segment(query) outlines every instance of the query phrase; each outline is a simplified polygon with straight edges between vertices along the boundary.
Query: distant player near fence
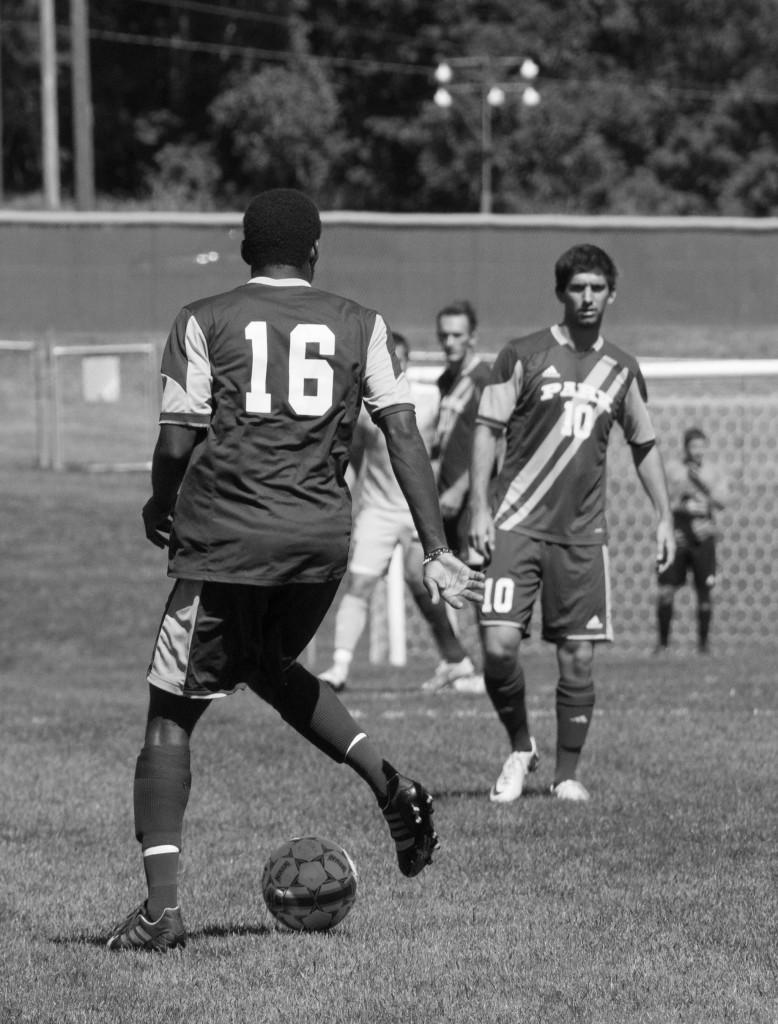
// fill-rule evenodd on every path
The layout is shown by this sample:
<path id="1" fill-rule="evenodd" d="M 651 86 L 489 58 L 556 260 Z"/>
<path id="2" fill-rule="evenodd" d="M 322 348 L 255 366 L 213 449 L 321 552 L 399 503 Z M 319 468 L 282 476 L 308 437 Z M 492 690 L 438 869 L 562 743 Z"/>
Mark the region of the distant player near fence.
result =
<path id="1" fill-rule="evenodd" d="M 683 459 L 668 462 L 667 473 L 676 539 L 676 553 L 672 564 L 658 574 L 657 622 L 658 638 L 655 654 L 662 655 L 668 650 L 674 611 L 675 595 L 691 575 L 696 598 L 697 628 L 697 650 L 703 654 L 709 653 L 709 637 L 713 607 L 713 594 L 717 571 L 717 537 L 716 514 L 725 508 L 729 494 L 728 480 L 720 467 L 705 462 L 709 439 L 700 427 L 690 427 L 683 434 Z"/>

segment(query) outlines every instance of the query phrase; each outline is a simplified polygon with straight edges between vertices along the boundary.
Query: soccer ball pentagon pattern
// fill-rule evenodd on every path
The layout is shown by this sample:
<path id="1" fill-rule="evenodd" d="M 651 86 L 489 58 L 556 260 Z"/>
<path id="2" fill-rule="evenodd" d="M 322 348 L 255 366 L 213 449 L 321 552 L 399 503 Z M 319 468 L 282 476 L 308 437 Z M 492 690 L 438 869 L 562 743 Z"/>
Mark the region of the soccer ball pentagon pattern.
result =
<path id="1" fill-rule="evenodd" d="M 273 851 L 264 866 L 262 878 L 262 893 L 268 909 L 280 923 L 291 929 L 310 931 L 326 930 L 335 926 L 347 915 L 356 900 L 357 888 L 357 870 L 351 858 L 343 848 L 329 840 L 311 836 L 292 838 Z"/>

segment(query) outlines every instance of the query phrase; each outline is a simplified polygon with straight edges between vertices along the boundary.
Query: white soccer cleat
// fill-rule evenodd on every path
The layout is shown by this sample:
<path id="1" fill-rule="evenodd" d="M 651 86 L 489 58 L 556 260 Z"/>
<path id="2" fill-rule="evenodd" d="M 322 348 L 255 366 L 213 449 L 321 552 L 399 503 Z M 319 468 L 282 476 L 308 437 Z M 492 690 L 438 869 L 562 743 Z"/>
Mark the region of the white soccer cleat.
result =
<path id="1" fill-rule="evenodd" d="M 576 802 L 586 802 L 590 800 L 590 795 L 586 788 L 577 780 L 572 778 L 564 780 L 557 784 L 551 786 L 550 790 L 551 794 L 559 799 Z"/>
<path id="2" fill-rule="evenodd" d="M 482 674 L 474 674 L 472 675 L 459 677 L 454 680 L 452 687 L 456 693 L 471 694 L 484 694 L 486 690 L 484 678 Z"/>
<path id="3" fill-rule="evenodd" d="M 474 665 L 469 657 L 465 656 L 460 662 L 441 661 L 437 667 L 433 676 L 422 684 L 422 690 L 426 692 L 438 692 L 445 689 L 454 688 L 455 680 L 474 675 L 475 671 Z"/>
<path id="4" fill-rule="evenodd" d="M 346 687 L 347 679 L 347 674 L 342 668 L 336 665 L 332 665 L 328 670 L 319 674 L 318 677 L 320 680 L 329 684 L 334 691 L 341 691 Z"/>
<path id="5" fill-rule="evenodd" d="M 531 738 L 531 751 L 513 751 L 505 761 L 502 770 L 489 795 L 490 801 L 500 803 L 505 803 L 514 801 L 522 795 L 527 773 L 534 771 L 539 763 L 539 756 L 534 738 Z"/>

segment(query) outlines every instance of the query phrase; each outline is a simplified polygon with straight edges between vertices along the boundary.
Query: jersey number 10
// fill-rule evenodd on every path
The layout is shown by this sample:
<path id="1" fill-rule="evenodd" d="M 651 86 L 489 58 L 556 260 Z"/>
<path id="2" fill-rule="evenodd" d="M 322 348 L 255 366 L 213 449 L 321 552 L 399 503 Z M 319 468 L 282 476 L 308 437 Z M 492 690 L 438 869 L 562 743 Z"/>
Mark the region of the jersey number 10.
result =
<path id="1" fill-rule="evenodd" d="M 332 406 L 334 376 L 332 368 L 324 358 L 308 357 L 307 348 L 308 344 L 317 344 L 320 355 L 333 355 L 335 350 L 335 336 L 330 328 L 321 324 L 299 324 L 291 331 L 289 340 L 288 377 L 287 397 L 290 405 L 297 414 L 303 416 L 321 416 Z M 268 352 L 267 321 L 251 321 L 245 329 L 245 337 L 251 343 L 252 353 L 251 386 L 246 395 L 246 411 L 250 413 L 271 413 L 271 395 L 267 390 Z M 305 381 L 314 381 L 311 393 L 306 393 Z"/>

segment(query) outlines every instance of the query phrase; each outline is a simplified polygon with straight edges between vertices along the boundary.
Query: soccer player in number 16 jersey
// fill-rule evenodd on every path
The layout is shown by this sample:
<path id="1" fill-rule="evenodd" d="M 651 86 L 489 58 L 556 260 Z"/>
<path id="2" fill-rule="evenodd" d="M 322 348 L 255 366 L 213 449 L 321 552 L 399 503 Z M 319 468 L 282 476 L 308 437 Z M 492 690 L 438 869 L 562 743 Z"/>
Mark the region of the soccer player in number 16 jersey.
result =
<path id="1" fill-rule="evenodd" d="M 525 681 L 519 655 L 521 637 L 527 635 L 534 601 L 540 591 L 543 638 L 556 645 L 559 676 L 556 694 L 557 744 L 553 793 L 561 799 L 588 800 L 588 792 L 574 776 L 594 707 L 593 644 L 612 639 L 605 502 L 607 444 L 612 426 L 618 422 L 631 448 L 636 469 L 657 513 L 657 563 L 663 567 L 673 561 L 674 541 L 664 470 L 646 404 L 646 388 L 636 360 L 600 336 L 604 313 L 615 296 L 616 269 L 607 253 L 592 245 L 579 245 L 565 253 L 556 263 L 556 293 L 565 310 L 561 323 L 509 343 L 498 356 L 480 402 L 472 452 L 470 542 L 490 560 L 480 618 L 486 689 L 509 738 L 511 752 L 490 795 L 493 802 L 507 803 L 522 795 L 526 774 L 538 764 L 538 751 L 530 733 L 525 702 Z M 505 456 L 495 482 L 491 480 L 498 440 L 505 436 Z"/>
<path id="2" fill-rule="evenodd" d="M 422 785 L 399 774 L 380 754 L 328 685 L 321 682 L 296 661 L 319 627 L 347 565 L 352 506 L 345 476 L 353 431 L 362 402 L 384 433 L 393 468 L 407 500 L 424 550 L 424 582 L 433 601 L 443 598 L 456 608 L 483 595 L 483 575 L 469 569 L 447 549 L 431 464 L 415 423 L 413 406 L 382 316 L 351 301 L 311 287 L 322 225 L 315 204 L 297 190 L 279 189 L 259 194 L 245 210 L 242 255 L 253 271 L 250 281 L 226 293 L 190 303 L 176 318 L 162 359 L 163 395 L 159 435 L 152 462 L 152 496 L 142 511 L 147 538 L 159 547 L 169 546 L 169 574 L 176 579 L 162 619 L 148 673 L 149 705 L 144 744 L 136 763 L 134 785 L 135 828 L 142 850 L 149 896 L 109 936 L 108 948 L 166 950 L 187 942 L 178 904 L 178 871 L 184 814 L 190 789 L 190 734 L 212 700 L 245 686 L 272 705 L 291 726 L 335 761 L 347 763 L 372 788 L 389 826 L 402 873 L 414 876 L 429 863 L 438 841 L 432 825 L 432 800 Z"/>

